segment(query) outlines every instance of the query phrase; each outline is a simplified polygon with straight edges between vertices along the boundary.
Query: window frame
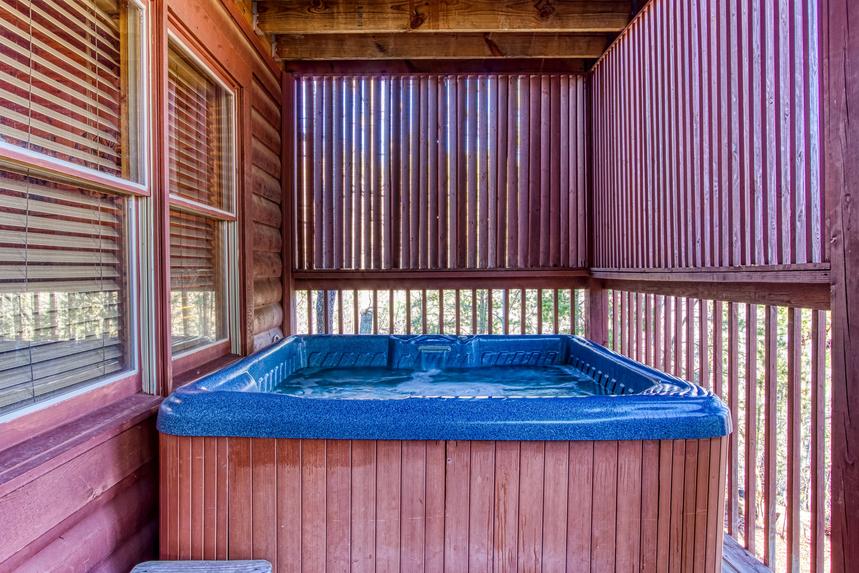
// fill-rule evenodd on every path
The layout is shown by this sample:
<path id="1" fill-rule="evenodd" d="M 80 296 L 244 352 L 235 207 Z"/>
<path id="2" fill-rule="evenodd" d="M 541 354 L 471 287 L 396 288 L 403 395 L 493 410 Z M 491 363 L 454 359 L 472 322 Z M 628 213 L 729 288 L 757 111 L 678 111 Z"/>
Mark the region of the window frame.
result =
<path id="1" fill-rule="evenodd" d="M 0 140 L 0 165 L 19 171 L 26 170 L 28 175 L 61 181 L 97 189 L 103 191 L 135 196 L 150 196 L 149 168 L 149 138 L 147 129 L 149 117 L 149 51 L 151 42 L 149 40 L 149 16 L 147 3 L 143 0 L 122 0 L 136 8 L 138 15 L 136 29 L 138 58 L 129 73 L 133 72 L 136 88 L 136 110 L 137 124 L 134 129 L 136 153 L 127 160 L 137 164 L 138 180 L 120 177 L 6 142 Z"/>
<path id="2" fill-rule="evenodd" d="M 164 303 L 168 310 L 165 328 L 166 338 L 163 342 L 171 367 L 171 377 L 175 378 L 228 355 L 237 355 L 241 353 L 241 329 L 239 266 L 239 143 L 238 138 L 240 102 L 240 91 L 202 57 L 197 52 L 172 25 L 168 25 L 164 52 L 165 72 L 165 100 L 168 86 L 166 64 L 172 49 L 195 66 L 222 89 L 228 98 L 226 103 L 229 116 L 225 124 L 228 133 L 224 137 L 230 168 L 224 172 L 224 180 L 228 187 L 225 193 L 229 209 L 214 207 L 171 192 L 169 182 L 165 182 L 163 191 L 165 207 L 160 214 L 164 219 L 165 237 L 168 262 L 164 265 L 167 276 Z M 209 343 L 175 353 L 172 349 L 172 323 L 169 255 L 170 257 L 170 213 L 175 210 L 217 221 L 222 238 L 219 253 L 224 266 L 224 283 L 225 295 L 222 303 L 225 314 L 225 336 Z M 162 168 L 166 173 L 170 146 L 165 135 L 164 164 Z M 169 380 L 166 389 L 172 389 L 173 383 Z"/>
<path id="3" fill-rule="evenodd" d="M 151 227 L 145 217 L 151 199 L 150 156 L 151 140 L 148 129 L 151 108 L 150 69 L 150 15 L 148 3 L 143 0 L 124 0 L 136 10 L 135 36 L 136 58 L 127 57 L 122 63 L 131 62 L 131 70 L 122 70 L 123 81 L 133 76 L 136 126 L 128 135 L 133 135 L 135 151 L 127 160 L 135 165 L 137 180 L 117 176 L 6 142 L 0 140 L 0 168 L 27 176 L 81 187 L 81 192 L 88 190 L 121 197 L 126 201 L 124 210 L 128 223 L 123 243 L 127 259 L 125 266 L 127 290 L 125 294 L 127 313 L 127 365 L 122 371 L 76 385 L 71 388 L 34 402 L 24 403 L 0 414 L 0 424 L 5 424 L 49 408 L 69 409 L 71 415 L 80 409 L 79 403 L 84 395 L 91 394 L 95 407 L 101 406 L 106 397 L 147 391 L 143 382 L 144 354 L 150 349 L 141 329 L 144 315 L 141 294 L 146 290 L 141 282 L 148 263 L 144 257 Z M 130 26 L 123 33 L 130 34 Z"/>

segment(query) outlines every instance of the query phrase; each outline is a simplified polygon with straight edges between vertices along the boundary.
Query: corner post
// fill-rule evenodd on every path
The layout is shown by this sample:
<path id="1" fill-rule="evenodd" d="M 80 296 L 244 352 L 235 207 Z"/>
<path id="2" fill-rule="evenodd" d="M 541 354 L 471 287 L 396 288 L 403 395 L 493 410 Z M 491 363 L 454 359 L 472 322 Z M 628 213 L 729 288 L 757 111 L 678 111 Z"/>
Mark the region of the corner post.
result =
<path id="1" fill-rule="evenodd" d="M 859 193 L 859 119 L 856 115 L 859 108 L 859 16 L 852 0 L 820 0 L 820 42 L 822 62 L 823 150 L 825 194 L 830 235 L 832 338 L 832 428 L 831 454 L 832 464 L 832 515 L 831 560 L 833 573 L 848 573 L 859 563 L 859 456 L 859 379 L 859 232 L 859 209 L 856 204 Z"/>
<path id="2" fill-rule="evenodd" d="M 585 333 L 587 338 L 601 345 L 606 345 L 608 341 L 608 297 L 602 281 L 591 279 L 588 284 L 587 293 L 587 305 L 585 325 Z"/>

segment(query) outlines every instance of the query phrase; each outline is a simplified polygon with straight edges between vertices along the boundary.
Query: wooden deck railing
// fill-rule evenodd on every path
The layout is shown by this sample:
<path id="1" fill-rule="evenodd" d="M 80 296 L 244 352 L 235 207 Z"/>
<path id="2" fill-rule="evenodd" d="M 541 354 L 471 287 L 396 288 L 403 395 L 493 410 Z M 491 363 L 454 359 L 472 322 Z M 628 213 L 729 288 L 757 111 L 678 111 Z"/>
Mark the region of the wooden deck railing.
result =
<path id="1" fill-rule="evenodd" d="M 726 530 L 745 550 L 775 571 L 803 571 L 820 572 L 828 570 L 830 513 L 828 452 L 831 404 L 829 381 L 829 312 L 793 306 L 764 305 L 613 289 L 609 293 L 608 345 L 621 353 L 711 389 L 725 400 L 731 410 L 735 431 L 730 437 L 726 505 Z"/>
<path id="2" fill-rule="evenodd" d="M 481 334 L 513 334 L 584 333 L 584 289 L 574 288 L 503 288 L 342 289 L 332 290 L 295 290 L 295 332 L 301 334 L 443 334 L 458 335 Z"/>

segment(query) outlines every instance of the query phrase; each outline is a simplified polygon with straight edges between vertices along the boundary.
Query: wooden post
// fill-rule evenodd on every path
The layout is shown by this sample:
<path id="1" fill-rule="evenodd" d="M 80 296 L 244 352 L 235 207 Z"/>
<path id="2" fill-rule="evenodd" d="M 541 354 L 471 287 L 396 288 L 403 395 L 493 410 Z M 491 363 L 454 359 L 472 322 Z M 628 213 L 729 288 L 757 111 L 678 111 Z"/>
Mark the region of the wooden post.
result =
<path id="1" fill-rule="evenodd" d="M 293 295 L 294 287 L 292 276 L 294 265 L 293 255 L 294 251 L 293 244 L 295 235 L 293 215 L 295 171 L 294 156 L 295 134 L 295 120 L 297 112 L 295 108 L 295 83 L 294 74 L 284 73 L 282 77 L 282 108 L 281 112 L 282 124 L 281 140 L 283 148 L 283 154 L 281 159 L 282 173 L 281 183 L 283 195 L 282 204 L 282 279 L 283 283 L 281 304 L 283 309 L 282 330 L 285 337 L 295 333 L 295 326 L 293 316 Z M 342 295 L 342 291 L 338 296 L 338 301 Z"/>
<path id="2" fill-rule="evenodd" d="M 855 117 L 859 106 L 859 17 L 852 0 L 821 0 L 821 34 L 823 98 L 825 195 L 831 235 L 830 248 L 832 295 L 832 520 L 831 557 L 833 573 L 845 573 L 859 564 L 859 524 L 855 518 L 859 513 L 859 463 L 856 450 L 859 444 L 859 357 L 859 212 L 855 204 L 859 193 L 859 118 L 849 116 L 851 110 Z"/>
<path id="3" fill-rule="evenodd" d="M 587 338 L 599 344 L 603 345 L 607 344 L 608 338 L 608 302 L 607 291 L 604 289 L 602 281 L 593 280 L 589 282 L 587 293 L 587 303 L 585 329 L 585 334 Z"/>

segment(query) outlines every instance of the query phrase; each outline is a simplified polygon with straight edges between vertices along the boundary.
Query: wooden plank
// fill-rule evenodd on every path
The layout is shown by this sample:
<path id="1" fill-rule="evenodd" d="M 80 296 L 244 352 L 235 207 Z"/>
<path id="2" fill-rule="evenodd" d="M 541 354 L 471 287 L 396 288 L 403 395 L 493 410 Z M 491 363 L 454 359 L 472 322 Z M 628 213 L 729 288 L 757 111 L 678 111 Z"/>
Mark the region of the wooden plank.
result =
<path id="1" fill-rule="evenodd" d="M 636 571 L 641 558 L 642 544 L 642 517 L 643 489 L 642 477 L 643 447 L 640 441 L 620 441 L 618 445 L 616 530 L 616 571 Z"/>
<path id="2" fill-rule="evenodd" d="M 493 570 L 497 572 L 516 570 L 518 559 L 518 521 L 519 499 L 520 455 L 521 444 L 517 442 L 500 441 L 496 443 L 495 462 L 494 503 L 493 558 Z"/>
<path id="3" fill-rule="evenodd" d="M 377 442 L 376 477 L 376 564 L 377 570 L 388 571 L 400 570 L 401 522 L 402 442 L 394 440 L 382 440 Z"/>
<path id="4" fill-rule="evenodd" d="M 659 476 L 660 469 L 659 456 L 660 442 L 651 440 L 643 441 L 642 447 L 640 492 L 641 496 L 639 570 L 643 573 L 654 573 L 657 569 L 658 531 L 659 511 L 659 493 L 660 489 Z"/>
<path id="5" fill-rule="evenodd" d="M 543 571 L 565 571 L 567 562 L 568 524 L 568 498 L 570 485 L 568 481 L 570 473 L 569 468 L 569 443 L 565 441 L 547 442 L 545 446 L 544 473 L 543 519 L 542 564 Z"/>
<path id="6" fill-rule="evenodd" d="M 493 562 L 494 504 L 495 458 L 495 442 L 487 441 L 476 441 L 471 444 L 470 475 L 470 480 L 468 485 L 470 493 L 469 501 L 468 546 L 468 571 L 491 571 Z"/>
<path id="7" fill-rule="evenodd" d="M 567 514 L 567 561 L 568 567 L 581 567 L 592 562 L 592 530 L 594 462 L 594 442 L 570 441 L 569 446 L 569 483 Z"/>
<path id="8" fill-rule="evenodd" d="M 682 571 L 694 571 L 694 564 L 696 540 L 695 536 L 697 501 L 697 473 L 699 462 L 699 446 L 700 440 L 686 440 L 685 456 L 683 474 L 683 484 L 682 535 L 680 540 L 682 544 Z"/>
<path id="9" fill-rule="evenodd" d="M 351 516 L 351 565 L 352 571 L 375 571 L 376 555 L 375 525 L 376 519 L 376 469 L 377 461 L 376 442 L 370 441 L 352 441 L 352 486 L 351 497 L 352 501 Z"/>
<path id="10" fill-rule="evenodd" d="M 670 464 L 671 471 L 670 488 L 670 505 L 667 556 L 668 569 L 672 571 L 681 570 L 683 551 L 683 514 L 686 450 L 687 444 L 685 440 L 674 440 Z"/>
<path id="11" fill-rule="evenodd" d="M 729 322 L 728 329 L 728 404 L 733 421 L 738 419 L 739 405 L 739 339 L 738 308 L 735 303 L 730 303 L 728 311 Z M 732 535 L 736 534 L 739 523 L 739 465 L 738 440 L 737 433 L 732 433 L 729 437 L 729 447 L 728 497 L 727 523 L 726 531 Z"/>
<path id="12" fill-rule="evenodd" d="M 233 559 L 246 559 L 252 556 L 253 531 L 252 514 L 252 468 L 251 447 L 250 438 L 229 438 L 227 445 L 229 458 L 228 473 L 230 488 L 228 499 L 229 506 L 228 511 L 228 558 Z M 180 545 L 179 557 L 183 551 Z M 179 540 L 181 545 L 182 539 L 180 535 Z"/>
<path id="13" fill-rule="evenodd" d="M 429 33 L 417 35 L 401 33 L 371 34 L 339 33 L 277 34 L 275 52 L 278 58 L 288 60 L 327 60 L 428 59 L 432 60 L 474 58 L 599 58 L 611 40 L 609 36 L 596 34 L 555 33 L 540 35 L 525 33 L 496 32 L 490 35 L 482 33 Z"/>
<path id="14" fill-rule="evenodd" d="M 821 5 L 822 121 L 825 129 L 824 146 L 825 203 L 831 228 L 823 243 L 829 246 L 833 272 L 832 280 L 831 373 L 832 394 L 831 547 L 832 573 L 847 573 L 859 562 L 859 547 L 855 515 L 859 515 L 859 468 L 853 455 L 859 434 L 859 422 L 855 415 L 859 393 L 859 321 L 855 318 L 859 312 L 859 279 L 856 272 L 859 254 L 858 240 L 859 216 L 850 201 L 856 196 L 859 179 L 857 156 L 858 126 L 849 120 L 859 98 L 859 79 L 855 74 L 859 34 L 852 3 L 846 0 L 828 0 Z"/>
<path id="15" fill-rule="evenodd" d="M 788 571 L 797 571 L 800 566 L 800 506 L 801 428 L 801 391 L 802 374 L 801 370 L 802 310 L 788 308 L 787 340 L 787 444 L 786 467 L 787 480 L 785 493 L 786 513 L 786 566 Z"/>
<path id="16" fill-rule="evenodd" d="M 278 534 L 278 549 L 276 566 L 278 572 L 300 573 L 303 569 L 302 563 L 301 518 L 302 487 L 301 472 L 301 448 L 299 440 L 278 439 L 276 447 L 277 465 L 276 477 L 278 494 L 276 502 Z"/>
<path id="17" fill-rule="evenodd" d="M 271 502 L 277 498 L 277 487 L 276 480 L 272 478 L 276 469 L 276 441 L 272 439 L 254 439 L 251 445 L 251 453 L 252 465 L 251 471 L 252 489 L 252 555 L 273 563 L 277 562 L 277 524 L 276 505 Z M 202 486 L 203 473 L 201 473 L 199 482 Z M 202 439 L 193 441 L 202 445 Z M 205 524 L 200 523 L 201 533 Z M 201 559 L 202 555 L 193 558 Z"/>
<path id="18" fill-rule="evenodd" d="M 825 453 L 826 387 L 827 321 L 825 313 L 817 311 L 812 313 L 811 338 L 812 359 L 811 364 L 811 425 L 810 440 L 811 444 L 809 460 L 810 464 L 810 557 L 812 573 L 823 573 L 825 564 L 825 485 L 826 476 Z"/>
<path id="19" fill-rule="evenodd" d="M 401 493 L 402 499 L 400 562 L 402 571 L 424 572 L 425 564 L 425 549 L 426 525 L 428 517 L 427 496 L 428 455 L 426 442 L 414 441 L 403 441 L 402 446 L 402 468 Z"/>
<path id="20" fill-rule="evenodd" d="M 326 440 L 301 440 L 301 477 L 302 489 L 301 512 L 301 553 L 302 565 L 305 570 L 324 570 L 327 541 L 327 529 L 326 525 L 327 507 L 326 484 Z"/>
<path id="21" fill-rule="evenodd" d="M 179 520 L 178 529 L 179 559 L 191 559 L 193 554 L 200 548 L 192 546 L 192 515 L 191 511 L 192 505 L 191 499 L 194 494 L 194 487 L 200 485 L 194 483 L 191 468 L 191 446 L 192 442 L 189 438 L 180 437 L 177 445 L 178 453 L 178 474 L 177 503 L 179 510 L 177 514 Z"/>
<path id="22" fill-rule="evenodd" d="M 426 446 L 426 514 L 424 557 L 427 573 L 440 573 L 444 570 L 445 556 L 445 527 L 446 489 L 446 468 L 447 464 L 446 445 L 444 441 L 428 441 Z"/>
<path id="23" fill-rule="evenodd" d="M 545 442 L 521 442 L 521 450 L 519 491 L 518 532 L 518 570 L 541 570 L 542 566 L 544 477 Z"/>
<path id="24" fill-rule="evenodd" d="M 351 547 L 351 442 L 346 440 L 327 440 L 325 454 L 326 496 L 326 559 L 325 570 L 330 573 L 350 571 Z"/>
<path id="25" fill-rule="evenodd" d="M 132 573 L 208 573 L 271 573 L 272 565 L 266 560 L 253 560 L 222 562 L 210 560 L 210 561 L 179 562 L 173 561 L 149 561 L 137 565 L 132 569 Z"/>
<path id="26" fill-rule="evenodd" d="M 745 406 L 746 418 L 745 422 L 744 465 L 744 501 L 743 516 L 745 532 L 757 532 L 756 515 L 757 483 L 757 396 L 758 384 L 757 361 L 757 346 L 758 334 L 757 305 L 746 305 L 745 343 L 745 354 L 746 358 L 745 373 Z M 744 544 L 749 553 L 756 554 L 756 544 L 755 535 L 746 534 L 744 538 Z"/>
<path id="27" fill-rule="evenodd" d="M 471 442 L 463 441 L 450 441 L 446 443 L 447 453 L 447 461 L 445 481 L 444 522 L 444 570 L 464 570 L 468 568 L 469 554 L 469 523 L 470 489 L 468 485 L 470 480 L 470 460 Z"/>
<path id="28" fill-rule="evenodd" d="M 570 2 L 549 7 L 526 5 L 510 0 L 499 3 L 488 0 L 473 1 L 466 5 L 431 5 L 416 7 L 411 11 L 405 11 L 395 2 L 388 0 L 370 0 L 358 6 L 345 0 L 335 0 L 320 7 L 307 0 L 302 2 L 263 2 L 258 5 L 257 24 L 264 32 L 273 34 L 331 32 L 343 33 L 424 32 L 490 32 L 496 30 L 510 30 L 535 32 L 620 32 L 628 23 L 630 12 L 630 3 L 626 1 L 594 2 Z"/>
<path id="29" fill-rule="evenodd" d="M 616 506 L 617 494 L 618 442 L 608 441 L 594 442 L 593 499 L 591 529 L 591 571 L 595 573 L 615 571 L 615 563 L 617 555 Z"/>

